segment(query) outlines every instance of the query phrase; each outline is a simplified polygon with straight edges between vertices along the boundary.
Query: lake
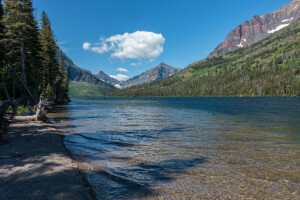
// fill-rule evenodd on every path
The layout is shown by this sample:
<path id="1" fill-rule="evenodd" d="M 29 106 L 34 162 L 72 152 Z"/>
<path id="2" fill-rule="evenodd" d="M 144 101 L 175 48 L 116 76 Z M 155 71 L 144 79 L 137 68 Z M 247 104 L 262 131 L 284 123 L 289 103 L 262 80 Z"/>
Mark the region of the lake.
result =
<path id="1" fill-rule="evenodd" d="M 59 128 L 63 130 L 66 135 L 64 142 L 66 146 L 84 169 L 87 179 L 91 184 L 98 199 L 214 199 L 218 198 L 229 199 L 241 199 L 245 198 L 262 199 L 300 199 L 299 189 L 300 173 L 300 98 L 273 98 L 106 98 L 95 100 L 74 100 L 68 105 L 60 106 L 51 115 Z"/>

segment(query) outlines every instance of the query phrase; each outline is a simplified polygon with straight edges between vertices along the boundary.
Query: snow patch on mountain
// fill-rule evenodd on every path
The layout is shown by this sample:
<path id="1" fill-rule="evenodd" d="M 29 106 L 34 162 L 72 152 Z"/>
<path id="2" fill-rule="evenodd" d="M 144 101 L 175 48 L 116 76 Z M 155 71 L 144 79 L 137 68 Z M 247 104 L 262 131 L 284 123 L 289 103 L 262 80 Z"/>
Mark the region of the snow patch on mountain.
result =
<path id="1" fill-rule="evenodd" d="M 241 43 L 238 45 L 237 46 L 242 48 L 244 45 L 242 45 Z"/>
<path id="2" fill-rule="evenodd" d="M 282 29 L 283 28 L 287 27 L 289 24 L 283 24 L 279 26 L 275 29 L 267 31 L 269 32 L 267 33 L 273 33 L 278 31 Z"/>
<path id="3" fill-rule="evenodd" d="M 291 21 L 295 18 L 293 16 L 292 18 L 281 21 L 283 22 Z"/>

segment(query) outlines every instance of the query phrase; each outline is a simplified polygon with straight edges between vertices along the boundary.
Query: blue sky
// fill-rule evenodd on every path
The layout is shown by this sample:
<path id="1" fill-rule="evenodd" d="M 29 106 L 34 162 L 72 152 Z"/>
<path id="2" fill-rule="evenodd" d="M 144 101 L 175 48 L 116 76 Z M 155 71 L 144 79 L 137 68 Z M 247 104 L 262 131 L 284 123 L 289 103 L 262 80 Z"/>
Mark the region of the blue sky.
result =
<path id="1" fill-rule="evenodd" d="M 220 43 L 224 40 L 228 33 L 246 20 L 250 20 L 255 15 L 261 15 L 278 9 L 293 0 L 216 0 L 212 1 L 204 0 L 84 0 L 33 0 L 34 6 L 37 10 L 37 18 L 40 18 L 41 11 L 45 10 L 49 17 L 59 45 L 77 66 L 89 70 L 94 74 L 101 70 L 110 75 L 121 74 L 125 76 L 132 77 L 158 65 L 161 61 L 173 66 L 183 68 L 194 62 L 204 58 Z M 116 69 L 122 68 L 121 72 Z"/>

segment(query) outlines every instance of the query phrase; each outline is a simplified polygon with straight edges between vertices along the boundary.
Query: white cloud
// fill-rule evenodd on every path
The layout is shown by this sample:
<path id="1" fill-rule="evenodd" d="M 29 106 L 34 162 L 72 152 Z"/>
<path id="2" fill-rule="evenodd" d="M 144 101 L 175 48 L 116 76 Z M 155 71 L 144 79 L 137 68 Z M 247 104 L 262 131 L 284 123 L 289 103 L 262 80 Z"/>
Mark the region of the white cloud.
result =
<path id="1" fill-rule="evenodd" d="M 122 68 L 118 68 L 114 70 L 122 72 L 124 72 L 128 73 L 129 71 L 126 69 Z"/>
<path id="2" fill-rule="evenodd" d="M 59 45 L 67 44 L 69 42 L 67 41 L 61 41 L 56 43 Z"/>
<path id="3" fill-rule="evenodd" d="M 83 44 L 83 49 L 85 50 L 89 50 L 91 47 L 91 43 L 85 42 Z"/>
<path id="4" fill-rule="evenodd" d="M 129 65 L 134 66 L 138 66 L 143 64 L 141 63 L 132 63 Z"/>
<path id="5" fill-rule="evenodd" d="M 162 54 L 163 50 L 163 45 L 165 42 L 165 38 L 160 34 L 144 31 L 137 31 L 133 33 L 125 33 L 122 35 L 118 34 L 107 38 L 100 38 L 101 42 L 100 44 L 96 44 L 91 48 L 91 43 L 84 43 L 83 48 L 86 50 L 91 50 L 95 52 L 100 53 L 110 52 L 112 57 L 123 59 L 126 58 L 132 59 L 143 58 L 147 58 L 151 60 L 155 59 Z"/>
<path id="6" fill-rule="evenodd" d="M 129 77 L 125 75 L 121 74 L 116 74 L 118 75 L 108 75 L 111 77 L 116 79 L 120 81 L 124 81 L 129 79 Z"/>
<path id="7" fill-rule="evenodd" d="M 90 49 L 94 52 L 101 54 L 109 51 L 108 46 L 107 48 L 107 44 L 104 43 L 101 47 L 93 47 Z"/>

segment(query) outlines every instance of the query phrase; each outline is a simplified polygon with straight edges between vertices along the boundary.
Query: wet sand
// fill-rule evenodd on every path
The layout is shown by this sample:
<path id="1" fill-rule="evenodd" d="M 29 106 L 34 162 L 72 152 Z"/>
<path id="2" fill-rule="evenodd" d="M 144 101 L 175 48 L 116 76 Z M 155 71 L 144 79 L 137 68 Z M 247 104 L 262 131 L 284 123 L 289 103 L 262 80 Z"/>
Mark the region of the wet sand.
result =
<path id="1" fill-rule="evenodd" d="M 71 159 L 63 143 L 63 135 L 51 124 L 43 124 L 34 122 L 29 123 L 15 124 L 10 127 L 9 132 L 4 135 L 3 139 L 0 143 L 0 199 L 4 200 L 9 199 L 49 199 L 54 200 L 62 199 L 66 200 L 70 199 L 74 200 L 79 199 L 94 199 L 92 190 L 80 171 L 75 161 Z"/>

